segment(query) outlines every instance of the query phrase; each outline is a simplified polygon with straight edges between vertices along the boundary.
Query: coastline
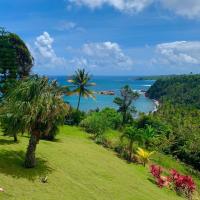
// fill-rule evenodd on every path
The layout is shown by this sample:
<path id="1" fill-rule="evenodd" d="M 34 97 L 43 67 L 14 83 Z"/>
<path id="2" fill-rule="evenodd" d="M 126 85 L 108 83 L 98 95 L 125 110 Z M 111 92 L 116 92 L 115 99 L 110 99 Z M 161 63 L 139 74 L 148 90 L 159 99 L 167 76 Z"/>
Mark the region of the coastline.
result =
<path id="1" fill-rule="evenodd" d="M 158 108 L 160 104 L 158 100 L 154 99 L 151 100 L 153 101 L 155 105 L 154 109 L 151 113 L 157 112 L 158 110 Z"/>

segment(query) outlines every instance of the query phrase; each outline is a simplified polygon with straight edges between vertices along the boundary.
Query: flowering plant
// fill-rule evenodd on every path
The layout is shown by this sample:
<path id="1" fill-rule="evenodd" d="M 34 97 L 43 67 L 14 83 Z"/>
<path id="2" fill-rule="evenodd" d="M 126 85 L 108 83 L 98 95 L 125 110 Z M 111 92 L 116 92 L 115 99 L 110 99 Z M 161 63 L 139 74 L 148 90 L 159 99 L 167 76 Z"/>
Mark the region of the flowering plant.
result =
<path id="1" fill-rule="evenodd" d="M 188 199 L 192 199 L 192 196 L 196 188 L 196 186 L 192 178 L 193 177 L 181 175 L 180 173 L 173 169 L 169 171 L 169 175 L 168 176 L 164 176 L 161 174 L 165 171 L 164 170 L 161 166 L 155 165 L 151 165 L 150 167 L 150 171 L 152 175 L 155 179 L 156 180 L 156 184 L 161 188 L 171 186 L 178 194 L 182 194 L 188 198 Z"/>

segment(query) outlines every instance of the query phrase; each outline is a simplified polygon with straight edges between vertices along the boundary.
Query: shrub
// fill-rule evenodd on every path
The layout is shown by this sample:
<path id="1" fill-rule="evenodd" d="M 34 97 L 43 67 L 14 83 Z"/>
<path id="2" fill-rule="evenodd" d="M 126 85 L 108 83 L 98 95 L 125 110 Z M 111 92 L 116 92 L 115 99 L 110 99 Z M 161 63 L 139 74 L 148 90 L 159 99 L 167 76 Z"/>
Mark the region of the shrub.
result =
<path id="1" fill-rule="evenodd" d="M 196 188 L 196 186 L 192 178 L 193 177 L 187 176 L 185 176 L 180 174 L 175 170 L 174 169 L 170 171 L 170 175 L 171 175 L 170 177 L 174 185 L 174 187 L 177 193 L 183 194 L 185 196 L 190 199 L 191 199 L 192 196 Z"/>
<path id="2" fill-rule="evenodd" d="M 94 134 L 95 136 L 96 137 L 104 133 L 107 128 L 107 124 L 105 119 L 104 119 L 100 113 L 93 113 L 87 117 L 83 120 L 81 121 L 80 126 L 84 128 L 86 132 Z"/>
<path id="3" fill-rule="evenodd" d="M 137 156 L 140 162 L 145 166 L 146 166 L 146 165 L 149 161 L 152 154 L 154 154 L 154 152 L 150 152 L 143 150 L 145 149 L 139 148 L 138 148 L 137 152 Z"/>
<path id="4" fill-rule="evenodd" d="M 85 112 L 81 111 L 71 108 L 70 108 L 69 112 L 65 117 L 65 124 L 68 125 L 79 125 L 81 121 L 85 118 L 86 114 Z"/>
<path id="5" fill-rule="evenodd" d="M 195 191 L 196 187 L 196 186 L 192 178 L 193 177 L 181 175 L 180 173 L 173 169 L 171 170 L 170 171 L 168 176 L 162 176 L 162 174 L 164 171 L 162 167 L 155 165 L 151 165 L 150 167 L 150 171 L 153 176 L 155 179 L 158 186 L 162 188 L 163 187 L 168 186 L 170 185 L 178 194 L 183 195 L 189 199 L 192 199 L 192 197 Z"/>
<path id="6" fill-rule="evenodd" d="M 115 129 L 120 128 L 122 121 L 122 115 L 115 110 L 116 109 L 110 108 L 105 108 L 101 111 L 100 112 L 103 116 L 103 117 L 107 122 L 107 126 L 112 129 Z"/>

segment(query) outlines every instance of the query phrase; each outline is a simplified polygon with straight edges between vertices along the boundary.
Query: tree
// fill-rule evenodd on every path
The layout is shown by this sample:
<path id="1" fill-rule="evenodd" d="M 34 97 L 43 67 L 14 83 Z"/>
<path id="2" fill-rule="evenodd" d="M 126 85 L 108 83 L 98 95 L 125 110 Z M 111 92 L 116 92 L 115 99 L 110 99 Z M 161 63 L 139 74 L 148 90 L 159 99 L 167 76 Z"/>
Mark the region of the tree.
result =
<path id="1" fill-rule="evenodd" d="M 132 159 L 133 147 L 133 145 L 135 141 L 139 141 L 141 136 L 141 132 L 140 129 L 138 129 L 134 127 L 126 127 L 121 137 L 121 140 L 126 139 L 128 140 L 128 145 L 129 157 L 129 161 L 133 160 Z"/>
<path id="2" fill-rule="evenodd" d="M 138 93 L 133 91 L 128 85 L 125 85 L 120 91 L 121 95 L 121 99 L 120 97 L 116 97 L 114 100 L 114 103 L 118 105 L 119 107 L 118 111 L 122 113 L 123 119 L 123 124 L 127 123 L 128 121 L 129 116 L 134 112 L 135 112 L 135 108 L 136 107 L 132 106 L 133 101 L 137 99 L 139 96 L 139 94 Z"/>
<path id="3" fill-rule="evenodd" d="M 66 93 L 69 95 L 73 95 L 76 94 L 78 95 L 78 99 L 77 110 L 79 110 L 80 103 L 81 97 L 88 97 L 95 98 L 94 93 L 93 91 L 88 89 L 91 86 L 95 86 L 95 83 L 90 82 L 91 78 L 91 77 L 86 71 L 85 73 L 85 69 L 78 69 L 75 73 L 75 75 L 73 75 L 71 80 L 68 80 L 68 82 L 73 84 L 73 88 L 74 87 L 76 88 L 71 91 Z"/>
<path id="4" fill-rule="evenodd" d="M 0 93 L 5 94 L 12 85 L 14 85 L 16 79 L 22 78 L 28 76 L 34 63 L 33 58 L 30 53 L 24 42 L 20 38 L 20 37 L 13 33 L 8 32 L 4 29 L 0 27 Z"/>
<path id="5" fill-rule="evenodd" d="M 29 143 L 26 154 L 25 161 L 25 167 L 30 168 L 34 167 L 36 163 L 35 159 L 35 155 L 36 147 L 39 142 L 39 140 L 42 135 L 46 135 L 53 131 L 58 131 L 58 126 L 64 123 L 64 118 L 68 108 L 67 104 L 65 104 L 62 98 L 62 92 L 55 81 L 51 82 L 46 78 L 40 78 L 35 76 L 19 81 L 18 85 L 5 97 L 2 103 L 0 111 L 0 119 L 7 119 L 7 123 L 3 125 L 9 127 L 9 129 L 14 131 L 16 133 L 22 132 L 26 129 L 30 134 L 30 138 Z M 2 120 L 3 124 L 4 120 Z"/>

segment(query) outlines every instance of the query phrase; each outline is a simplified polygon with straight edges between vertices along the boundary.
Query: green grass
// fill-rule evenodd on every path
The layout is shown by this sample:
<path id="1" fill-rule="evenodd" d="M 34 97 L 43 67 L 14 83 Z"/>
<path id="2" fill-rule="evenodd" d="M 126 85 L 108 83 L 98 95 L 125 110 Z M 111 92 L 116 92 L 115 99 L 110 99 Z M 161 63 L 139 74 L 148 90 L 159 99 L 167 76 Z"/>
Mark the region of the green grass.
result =
<path id="1" fill-rule="evenodd" d="M 41 141 L 37 148 L 37 167 L 34 169 L 27 169 L 23 168 L 24 155 L 28 142 L 28 137 L 19 137 L 20 142 L 17 144 L 12 143 L 12 138 L 0 136 L 0 187 L 4 188 L 5 192 L 0 194 L 0 199 L 3 200 L 53 200 L 57 199 L 62 200 L 119 200 L 174 200 L 182 199 L 173 192 L 166 189 L 160 189 L 149 180 L 150 176 L 148 169 L 136 164 L 129 164 L 125 161 L 117 157 L 114 152 L 94 143 L 87 134 L 76 128 L 66 126 L 61 128 L 60 133 L 56 142 Z M 48 175 L 48 183 L 42 183 L 41 178 Z"/>

